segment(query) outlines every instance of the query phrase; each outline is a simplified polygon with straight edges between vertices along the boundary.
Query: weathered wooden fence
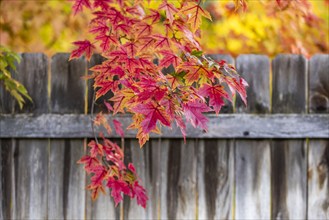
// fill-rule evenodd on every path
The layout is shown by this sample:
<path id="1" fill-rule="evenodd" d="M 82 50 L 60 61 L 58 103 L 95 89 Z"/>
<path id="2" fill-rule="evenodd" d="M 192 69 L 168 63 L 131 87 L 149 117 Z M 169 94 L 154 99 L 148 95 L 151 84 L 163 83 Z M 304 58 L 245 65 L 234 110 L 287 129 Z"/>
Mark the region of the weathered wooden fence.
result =
<path id="1" fill-rule="evenodd" d="M 280 55 L 271 61 L 268 57 L 260 55 L 241 55 L 235 60 L 228 56 L 215 55 L 215 59 L 224 59 L 236 65 L 238 70 L 250 84 L 248 91 L 248 107 L 244 106 L 238 98 L 235 106 L 229 105 L 222 109 L 222 114 L 218 117 L 210 115 L 209 134 L 199 130 L 188 128 L 188 139 L 185 145 L 177 130 L 165 130 L 162 136 L 155 136 L 140 150 L 132 132 L 127 134 L 125 151 L 127 161 L 133 161 L 148 191 L 150 200 L 145 210 L 137 206 L 136 202 L 125 199 L 123 217 L 129 219 L 329 219 L 329 55 L 316 55 L 309 60 L 297 55 Z M 68 62 L 69 54 L 58 54 L 49 59 L 42 54 L 22 54 L 22 61 L 19 65 L 17 78 L 26 86 L 33 100 L 20 110 L 7 93 L 0 89 L 0 171 L 1 175 L 0 190 L 0 219 L 120 219 L 120 211 L 109 196 L 101 196 L 96 202 L 92 202 L 85 188 L 87 180 L 83 168 L 75 163 L 85 152 L 86 138 L 92 137 L 89 114 L 92 97 L 91 85 L 80 78 L 87 73 L 88 67 L 101 62 L 101 58 L 95 55 L 89 64 L 83 59 Z M 129 124 L 129 116 L 121 116 L 119 120 Z M 96 110 L 100 111 L 100 106 L 96 105 Z"/>

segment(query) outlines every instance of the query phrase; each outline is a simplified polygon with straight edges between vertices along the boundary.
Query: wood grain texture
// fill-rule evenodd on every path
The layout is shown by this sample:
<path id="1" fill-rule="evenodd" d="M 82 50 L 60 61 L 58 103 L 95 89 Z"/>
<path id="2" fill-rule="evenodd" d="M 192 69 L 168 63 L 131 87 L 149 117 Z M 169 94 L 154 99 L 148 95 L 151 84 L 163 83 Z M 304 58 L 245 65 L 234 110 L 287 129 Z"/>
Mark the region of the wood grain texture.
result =
<path id="1" fill-rule="evenodd" d="M 181 143 L 177 145 L 172 147 L 181 149 L 180 156 L 181 156 L 179 166 L 179 172 L 178 181 L 176 186 L 178 191 L 177 197 L 177 204 L 176 219 L 195 219 L 197 215 L 197 190 L 196 179 L 197 157 L 196 153 L 197 141 L 194 139 L 187 139 L 185 144 L 181 139 Z M 171 173 L 172 171 L 167 170 Z"/>
<path id="2" fill-rule="evenodd" d="M 0 177 L 1 175 L 0 184 L 0 193 L 1 197 L 0 202 L 0 219 L 13 219 L 13 211 L 15 207 L 14 205 L 15 200 L 14 195 L 15 182 L 13 181 L 14 173 L 14 165 L 13 152 L 14 148 L 12 139 L 0 139 Z"/>
<path id="3" fill-rule="evenodd" d="M 50 140 L 50 151 L 49 156 L 50 160 L 54 160 L 58 159 L 60 161 L 50 164 L 49 175 L 49 192 L 56 194 L 56 199 L 49 198 L 49 213 L 54 216 L 63 216 L 64 219 L 84 219 L 86 210 L 86 177 L 84 169 L 76 163 L 84 154 L 84 143 L 83 139 L 62 139 L 58 140 Z M 69 113 L 84 113 L 85 99 L 85 92 L 86 86 L 85 81 L 80 77 L 86 74 L 86 61 L 82 58 L 76 60 L 68 61 L 69 54 L 60 53 L 53 56 L 51 60 L 51 67 L 50 104 L 51 112 L 60 114 Z M 54 206 L 58 208 L 51 207 L 53 202 L 55 202 Z M 58 171 L 62 174 L 55 175 Z M 43 127 L 48 126 L 45 123 Z"/>
<path id="4" fill-rule="evenodd" d="M 316 55 L 312 57 L 310 61 L 309 74 L 309 113 L 329 113 L 329 55 L 327 54 L 325 55 Z"/>
<path id="5" fill-rule="evenodd" d="M 308 219 L 329 219 L 329 139 L 329 135 L 326 139 L 318 140 L 310 139 L 308 146 Z M 309 80 L 309 112 L 314 113 L 329 113 L 329 55 L 315 55 L 310 59 Z M 329 124 L 328 122 L 326 130 L 329 130 Z"/>
<path id="6" fill-rule="evenodd" d="M 142 180 L 143 185 L 147 188 L 148 192 L 148 196 L 150 196 L 151 187 L 149 171 L 150 167 L 148 154 L 150 152 L 146 149 L 150 146 L 148 142 L 141 150 L 137 140 L 130 140 L 125 147 L 125 164 L 133 163 L 139 176 Z M 143 208 L 137 205 L 136 199 L 130 200 L 127 196 L 124 202 L 124 219 L 150 219 L 149 212 L 149 207 L 150 203 L 148 203 L 147 209 L 143 209 Z M 153 201 L 148 201 L 151 202 Z"/>
<path id="7" fill-rule="evenodd" d="M 48 189 L 47 182 L 48 172 L 47 141 L 41 140 L 34 140 L 23 139 L 16 141 L 14 156 L 15 164 L 15 208 L 13 218 L 16 219 L 43 219 L 47 218 L 47 195 Z"/>
<path id="8" fill-rule="evenodd" d="M 271 215 L 271 192 L 269 187 L 271 182 L 270 145 L 269 141 L 265 140 L 236 140 L 235 145 L 235 201 L 235 217 L 238 219 L 270 219 Z M 236 107 L 236 111 L 240 113 L 250 113 L 263 114 L 271 112 L 270 99 L 270 63 L 268 57 L 259 55 L 240 55 L 237 59 L 237 68 L 242 77 L 248 82 L 250 86 L 247 90 L 247 94 L 248 106 L 244 105 L 240 98 L 237 98 Z M 263 123 L 263 129 L 265 127 Z"/>
<path id="9" fill-rule="evenodd" d="M 69 54 L 60 53 L 53 56 L 51 60 L 51 111 L 54 113 L 84 113 L 85 99 L 86 81 L 80 77 L 85 76 L 87 69 L 87 65 L 85 59 L 81 58 L 69 61 Z"/>
<path id="10" fill-rule="evenodd" d="M 272 113 L 306 113 L 306 89 L 307 61 L 303 56 L 299 55 L 279 55 L 275 57 L 272 63 L 273 79 L 272 106 Z"/>
<path id="11" fill-rule="evenodd" d="M 270 145 L 269 141 L 238 140 L 240 141 L 236 141 L 236 149 L 235 160 L 236 164 L 235 177 L 236 181 L 235 214 L 236 219 L 271 219 L 271 191 L 269 186 L 271 185 L 271 166 Z"/>
<path id="12" fill-rule="evenodd" d="M 233 209 L 234 197 L 234 140 L 200 140 L 196 149 L 198 158 L 197 167 L 197 177 L 198 199 L 198 219 L 232 219 L 234 215 Z"/>
<path id="13" fill-rule="evenodd" d="M 64 139 L 60 140 L 50 140 L 48 183 L 48 219 L 80 219 L 84 218 L 85 206 L 85 172 L 82 166 L 80 166 L 76 163 L 84 153 L 83 140 L 76 140 Z"/>
<path id="14" fill-rule="evenodd" d="M 241 113 L 247 113 L 245 112 L 254 113 L 261 113 L 259 114 L 269 113 L 271 109 L 270 96 L 270 62 L 268 57 L 263 55 L 256 55 L 249 54 L 238 56 L 237 61 L 237 70 L 240 75 L 248 82 L 249 86 L 247 89 L 247 99 L 248 103 L 246 107 L 239 96 L 237 97 L 236 104 L 236 112 Z"/>
<path id="15" fill-rule="evenodd" d="M 276 219 L 306 219 L 307 215 L 306 211 L 307 203 L 307 180 L 306 176 L 307 170 L 307 154 L 306 145 L 303 140 L 273 140 L 271 148 L 271 164 L 272 182 L 271 186 L 272 192 L 272 217 Z M 306 80 L 307 76 L 306 65 L 306 61 L 304 57 L 296 55 L 280 55 L 273 60 L 273 92 L 272 113 L 307 113 L 306 104 Z"/>
<path id="16" fill-rule="evenodd" d="M 168 178 L 167 171 L 169 166 L 168 161 L 169 157 L 170 141 L 169 139 L 161 139 L 160 144 L 160 160 L 158 161 L 160 168 L 160 186 L 159 205 L 159 214 L 157 218 L 158 219 L 168 219 L 167 195 L 168 186 L 168 184 L 167 186 Z"/>
<path id="17" fill-rule="evenodd" d="M 48 61 L 47 57 L 43 54 L 39 53 L 22 53 L 22 59 L 17 68 L 18 74 L 18 81 L 22 83 L 26 88 L 29 94 L 33 101 L 34 102 L 27 101 L 22 110 L 20 110 L 18 104 L 15 105 L 15 112 L 20 113 L 35 113 L 33 114 L 47 113 L 49 109 L 49 105 L 48 90 L 47 86 L 48 84 Z"/>
<path id="18" fill-rule="evenodd" d="M 308 219 L 329 219 L 329 139 L 325 140 L 309 140 L 308 165 L 308 216 L 307 214 Z"/>
<path id="19" fill-rule="evenodd" d="M 262 115 L 246 114 L 224 114 L 220 115 L 208 115 L 209 121 L 208 125 L 209 131 L 206 133 L 199 129 L 187 124 L 187 138 L 244 138 L 248 139 L 269 138 L 327 138 L 329 134 L 328 126 L 329 120 L 329 114 L 310 114 L 306 115 L 288 114 Z M 21 114 L 19 115 L 0 115 L 0 126 L 7 128 L 0 133 L 0 138 L 20 137 L 31 138 L 75 138 L 94 137 L 91 127 L 90 115 L 73 115 L 67 114 L 63 115 L 53 114 L 48 114 L 36 116 Z M 150 134 L 152 138 L 183 138 L 179 129 L 174 124 L 171 129 L 164 127 L 162 130 L 162 135 Z M 119 120 L 126 128 L 131 122 L 131 117 L 128 115 L 110 117 Z M 136 130 L 127 130 L 124 135 L 128 138 L 135 138 L 136 134 Z M 118 134 L 112 134 L 111 137 L 119 138 Z M 96 134 L 100 131 L 106 132 L 101 129 L 96 129 Z"/>

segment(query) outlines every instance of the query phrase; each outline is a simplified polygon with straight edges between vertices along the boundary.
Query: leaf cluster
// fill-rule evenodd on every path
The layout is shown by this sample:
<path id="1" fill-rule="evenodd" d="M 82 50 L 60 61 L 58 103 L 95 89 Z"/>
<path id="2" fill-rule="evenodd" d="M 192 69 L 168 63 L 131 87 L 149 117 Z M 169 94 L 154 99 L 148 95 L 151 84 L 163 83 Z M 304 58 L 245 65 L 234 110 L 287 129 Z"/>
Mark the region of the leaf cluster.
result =
<path id="1" fill-rule="evenodd" d="M 0 85 L 4 87 L 16 100 L 18 103 L 21 110 L 25 102 L 25 98 L 29 100 L 30 101 L 32 101 L 31 97 L 29 96 L 27 91 L 25 87 L 19 82 L 13 78 L 11 72 L 16 71 L 16 64 L 20 62 L 20 56 L 7 48 L 1 45 L 0 46 Z"/>

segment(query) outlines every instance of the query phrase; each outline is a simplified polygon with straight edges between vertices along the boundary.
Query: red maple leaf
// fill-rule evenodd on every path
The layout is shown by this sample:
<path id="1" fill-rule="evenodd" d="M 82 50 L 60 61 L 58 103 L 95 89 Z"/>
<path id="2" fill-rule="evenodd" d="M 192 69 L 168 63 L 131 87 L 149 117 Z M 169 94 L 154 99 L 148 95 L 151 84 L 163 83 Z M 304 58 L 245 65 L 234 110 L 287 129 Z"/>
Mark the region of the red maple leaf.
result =
<path id="1" fill-rule="evenodd" d="M 175 69 L 182 61 L 181 58 L 176 55 L 170 51 L 166 50 L 164 50 L 160 52 L 160 53 L 165 56 L 160 60 L 159 67 L 166 67 L 166 68 L 170 66 L 171 65 L 173 65 Z"/>
<path id="2" fill-rule="evenodd" d="M 212 86 L 208 84 L 206 84 L 201 88 L 199 89 L 199 93 L 200 95 L 205 97 L 209 97 L 209 105 L 213 107 L 213 108 L 217 115 L 218 114 L 221 108 L 225 103 L 224 104 L 223 98 L 229 99 L 231 102 L 231 98 L 230 97 L 224 89 L 223 86 L 219 85 Z"/>
<path id="3" fill-rule="evenodd" d="M 94 186 L 90 184 L 90 185 L 87 186 L 87 189 L 90 190 L 91 190 L 91 197 L 94 202 L 98 197 L 99 193 L 99 192 L 103 192 L 101 193 L 106 194 L 105 190 L 103 185 Z"/>
<path id="4" fill-rule="evenodd" d="M 75 15 L 83 10 L 83 7 L 91 8 L 91 5 L 89 0 L 74 0 L 74 3 L 72 7 L 74 15 Z"/>
<path id="5" fill-rule="evenodd" d="M 113 122 L 116 133 L 120 135 L 122 137 L 124 137 L 124 131 L 123 131 L 121 122 L 117 120 L 113 119 Z"/>
<path id="6" fill-rule="evenodd" d="M 117 45 L 119 42 L 115 36 L 111 35 L 100 35 L 95 38 L 97 40 L 101 40 L 101 42 L 100 46 L 102 50 L 103 51 L 107 51 L 110 47 L 112 45 Z"/>
<path id="7" fill-rule="evenodd" d="M 99 7 L 103 10 L 105 10 L 109 9 L 109 2 L 110 4 L 112 0 L 94 0 L 94 2 L 93 7 L 95 8 Z"/>
<path id="8" fill-rule="evenodd" d="M 166 14 L 166 16 L 170 22 L 171 23 L 172 23 L 174 19 L 174 15 L 178 12 L 177 8 L 173 5 L 167 2 L 167 0 L 165 0 L 159 7 L 158 9 L 161 10 L 165 10 Z"/>
<path id="9" fill-rule="evenodd" d="M 94 157 L 88 156 L 90 155 L 86 155 L 81 158 L 81 159 L 76 162 L 80 164 L 85 164 L 85 169 L 87 173 L 90 173 L 94 168 L 95 167 L 100 165 L 100 163 L 98 159 Z"/>
<path id="10" fill-rule="evenodd" d="M 103 181 L 107 174 L 107 171 L 103 165 L 101 165 L 93 167 L 91 172 L 95 174 L 91 177 L 91 185 L 96 186 L 101 186 Z"/>
<path id="11" fill-rule="evenodd" d="M 159 19 L 160 21 L 160 13 L 158 11 L 151 9 L 150 10 L 150 14 L 144 17 L 144 20 L 151 20 L 151 24 L 152 24 L 158 21 Z"/>
<path id="12" fill-rule="evenodd" d="M 79 58 L 83 54 L 85 53 L 88 60 L 90 60 L 92 54 L 95 47 L 90 41 L 86 40 L 82 41 L 77 41 L 73 43 L 74 45 L 78 46 L 78 48 L 72 51 L 69 60 L 70 60 L 74 58 Z"/>
<path id="13" fill-rule="evenodd" d="M 135 107 L 132 110 L 138 113 L 142 113 L 145 117 L 141 124 L 144 133 L 148 133 L 154 129 L 156 128 L 156 123 L 158 120 L 164 125 L 170 127 L 170 119 L 166 112 L 165 111 L 161 106 L 157 105 L 152 102 L 150 102 L 146 104 L 139 104 Z"/>
<path id="14" fill-rule="evenodd" d="M 111 196 L 113 197 L 115 204 L 116 207 L 123 199 L 121 192 L 128 195 L 130 194 L 130 189 L 128 185 L 125 181 L 119 180 L 117 180 L 111 177 L 112 178 L 109 178 L 107 185 L 110 189 L 111 187 Z"/>
<path id="15" fill-rule="evenodd" d="M 137 204 L 142 206 L 142 207 L 146 208 L 146 203 L 148 199 L 147 194 L 146 196 L 146 191 L 143 187 L 139 185 L 138 181 L 135 181 L 135 182 L 132 187 L 132 191 L 133 195 L 135 195 L 137 200 Z"/>
<path id="16" fill-rule="evenodd" d="M 205 104 L 206 103 L 195 101 L 191 101 L 183 105 L 183 109 L 185 114 L 186 119 L 191 122 L 191 124 L 195 127 L 199 126 L 205 130 L 207 131 L 207 125 L 208 119 L 201 113 L 203 112 L 207 112 L 212 110 Z"/>
<path id="17" fill-rule="evenodd" d="M 223 78 L 224 80 L 228 85 L 230 89 L 232 94 L 234 95 L 236 90 L 238 92 L 241 98 L 245 105 L 247 105 L 247 101 L 246 99 L 247 95 L 245 87 L 249 85 L 248 84 L 243 78 L 237 77 L 233 77 L 235 78 L 224 76 Z"/>
<path id="18" fill-rule="evenodd" d="M 90 155 L 93 157 L 97 157 L 98 155 L 102 156 L 104 155 L 103 152 L 103 146 L 101 144 L 97 143 L 94 141 L 90 141 L 88 144 L 88 145 L 91 149 L 90 150 Z"/>

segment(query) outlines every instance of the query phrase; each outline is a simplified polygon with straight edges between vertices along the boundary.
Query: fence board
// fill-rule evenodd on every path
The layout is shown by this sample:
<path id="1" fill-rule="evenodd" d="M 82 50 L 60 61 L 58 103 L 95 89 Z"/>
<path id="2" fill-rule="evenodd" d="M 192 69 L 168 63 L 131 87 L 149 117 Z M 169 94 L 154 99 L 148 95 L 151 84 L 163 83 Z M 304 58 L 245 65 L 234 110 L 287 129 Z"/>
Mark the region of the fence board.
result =
<path id="1" fill-rule="evenodd" d="M 272 217 L 278 219 L 306 219 L 307 188 L 306 169 L 307 165 L 306 146 L 303 140 L 293 140 L 287 141 L 273 140 L 271 150 L 272 156 L 271 160 L 272 164 Z M 306 70 L 307 64 L 304 57 L 296 55 L 278 55 L 273 61 L 273 93 L 272 97 L 273 101 L 272 110 L 273 113 L 306 113 Z"/>
<path id="2" fill-rule="evenodd" d="M 75 163 L 84 155 L 84 143 L 82 139 L 63 139 L 59 140 L 50 140 L 50 159 L 58 158 L 60 162 L 53 163 L 49 172 L 49 179 L 56 178 L 53 172 L 58 171 L 63 173 L 58 176 L 58 181 L 49 181 L 49 188 L 50 192 L 59 194 L 57 202 L 56 200 L 59 211 L 57 214 L 62 215 L 67 219 L 83 219 L 85 215 L 86 203 L 85 193 L 86 179 L 84 170 Z M 60 114 L 67 113 L 84 113 L 85 97 L 85 83 L 81 78 L 86 72 L 86 61 L 82 58 L 68 62 L 69 54 L 60 53 L 53 56 L 51 60 L 51 82 L 50 89 L 51 99 L 50 104 L 51 112 Z M 53 202 L 51 197 L 49 197 L 49 206 Z M 55 211 L 50 213 L 54 214 Z M 50 210 L 54 208 L 49 208 Z"/>
<path id="3" fill-rule="evenodd" d="M 319 140 L 310 139 L 309 143 L 308 166 L 308 219 L 329 219 L 329 153 L 329 135 L 327 139 Z M 309 112 L 314 113 L 329 113 L 329 77 L 328 73 L 329 67 L 329 55 L 317 55 L 312 57 L 310 61 L 309 78 Z M 327 125 L 327 130 L 329 130 L 329 122 Z"/>
<path id="4" fill-rule="evenodd" d="M 58 113 L 62 114 L 67 113 L 84 113 L 85 99 L 85 81 L 80 78 L 86 74 L 86 61 L 82 58 L 69 61 L 69 54 L 64 53 L 60 53 L 53 56 L 51 62 L 51 111 L 54 113 Z"/>
<path id="5" fill-rule="evenodd" d="M 200 129 L 195 128 L 191 125 L 187 123 L 187 138 L 245 138 L 249 139 L 268 138 L 303 138 L 307 137 L 314 138 L 325 138 L 329 136 L 329 130 L 327 129 L 329 121 L 329 114 L 314 114 L 306 115 L 286 114 L 265 115 L 243 114 L 224 114 L 220 115 L 206 115 L 209 119 L 207 134 Z M 0 126 L 7 128 L 0 133 L 0 138 L 8 138 L 12 137 L 19 138 L 80 138 L 89 137 L 93 138 L 94 134 L 91 128 L 91 120 L 89 115 L 68 115 L 50 114 L 35 116 L 22 114 L 20 115 L 0 115 Z M 172 129 L 164 127 L 162 130 L 162 135 L 150 134 L 150 137 L 157 138 L 183 138 L 180 129 L 173 125 Z M 118 116 L 112 117 L 108 118 L 120 120 L 125 128 L 131 123 L 131 117 L 128 115 Z M 124 135 L 128 138 L 135 138 L 136 134 L 136 130 L 127 130 Z M 102 131 L 106 134 L 104 130 L 96 128 L 96 133 Z M 118 134 L 112 134 L 111 137 L 119 138 Z"/>
<path id="6" fill-rule="evenodd" d="M 270 190 L 269 186 L 271 181 L 270 144 L 268 140 L 236 140 L 235 159 L 236 164 L 235 167 L 236 192 L 235 201 L 235 215 L 237 219 L 269 219 L 271 215 L 270 206 L 271 208 L 270 194 Z M 239 97 L 237 98 L 236 111 L 240 113 L 256 113 L 260 114 L 269 113 L 271 109 L 270 104 L 270 89 L 269 85 L 270 73 L 270 63 L 268 57 L 260 55 L 240 55 L 237 59 L 237 69 L 249 84 L 251 86 L 247 89 L 248 103 L 246 107 Z"/>
<path id="7" fill-rule="evenodd" d="M 1 178 L 0 185 L 0 194 L 2 199 L 0 199 L 0 219 L 12 219 L 14 214 L 12 209 L 15 209 L 15 192 L 13 188 L 15 188 L 15 182 L 13 178 L 14 176 L 14 160 L 13 156 L 14 152 L 13 139 L 0 139 L 0 147 L 1 145 L 0 152 L 0 174 Z"/>
<path id="8" fill-rule="evenodd" d="M 309 159 L 308 172 L 308 219 L 329 219 L 329 177 L 328 173 L 329 167 L 329 140 L 311 140 L 309 143 L 309 154 L 308 161 Z"/>
<path id="9" fill-rule="evenodd" d="M 134 164 L 137 172 L 142 181 L 143 186 L 147 189 L 148 195 L 150 199 L 147 208 L 145 209 L 138 205 L 136 199 L 130 201 L 125 199 L 124 207 L 125 206 L 124 212 L 125 219 L 152 219 L 152 203 L 156 201 L 151 200 L 152 196 L 152 192 L 153 186 L 151 182 L 152 163 L 152 159 L 150 153 L 152 152 L 150 149 L 150 143 L 147 143 L 141 150 L 139 146 L 138 140 L 134 139 L 135 140 L 131 140 L 129 146 L 126 147 L 125 151 L 125 155 L 132 157 L 130 161 Z"/>
<path id="10" fill-rule="evenodd" d="M 197 214 L 196 211 L 197 194 L 196 179 L 196 168 L 197 164 L 196 153 L 196 147 L 197 141 L 194 139 L 188 139 L 185 145 L 181 139 L 180 143 L 171 147 L 177 148 L 181 150 L 180 155 L 181 156 L 180 161 L 179 168 L 178 166 L 179 171 L 178 182 L 176 186 L 178 188 L 177 199 L 177 206 L 176 219 L 195 219 Z"/>
<path id="11" fill-rule="evenodd" d="M 47 184 L 48 162 L 47 141 L 41 140 L 30 140 L 22 139 L 15 142 L 17 143 L 15 153 L 17 156 L 15 163 L 16 167 L 15 174 L 15 181 L 16 189 L 15 191 L 16 209 L 14 210 L 16 219 L 43 219 L 47 218 L 47 195 L 48 189 Z"/>
<path id="12" fill-rule="evenodd" d="M 202 140 L 196 149 L 198 157 L 197 173 L 198 197 L 198 219 L 232 219 L 234 215 L 233 209 L 234 195 L 234 172 L 231 171 L 234 170 L 234 140 Z"/>

